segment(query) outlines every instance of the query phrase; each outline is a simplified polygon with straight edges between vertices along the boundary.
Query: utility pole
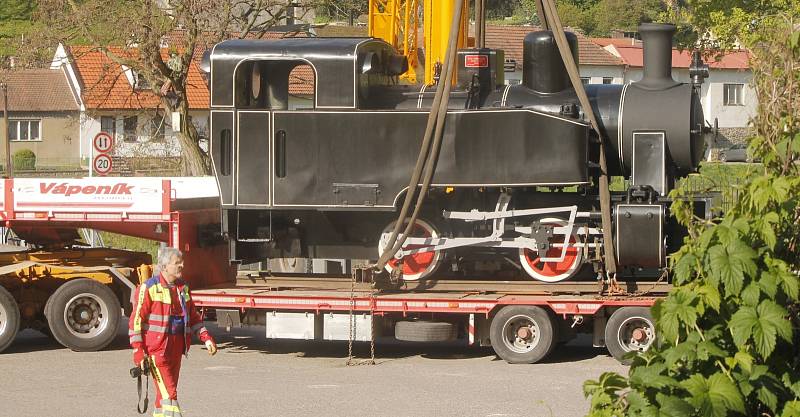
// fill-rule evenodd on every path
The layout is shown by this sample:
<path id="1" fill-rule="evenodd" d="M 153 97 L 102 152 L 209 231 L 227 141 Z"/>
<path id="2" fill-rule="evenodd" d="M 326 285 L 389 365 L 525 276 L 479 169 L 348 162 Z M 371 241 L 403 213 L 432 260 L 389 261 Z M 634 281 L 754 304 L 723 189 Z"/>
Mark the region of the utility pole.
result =
<path id="1" fill-rule="evenodd" d="M 9 129 L 8 106 L 8 85 L 5 83 L 0 83 L 0 89 L 2 90 L 3 98 L 3 114 L 4 118 L 3 125 L 3 129 L 5 137 L 5 156 L 6 174 L 6 178 L 10 178 L 13 177 L 13 167 L 11 162 L 10 145 Z"/>

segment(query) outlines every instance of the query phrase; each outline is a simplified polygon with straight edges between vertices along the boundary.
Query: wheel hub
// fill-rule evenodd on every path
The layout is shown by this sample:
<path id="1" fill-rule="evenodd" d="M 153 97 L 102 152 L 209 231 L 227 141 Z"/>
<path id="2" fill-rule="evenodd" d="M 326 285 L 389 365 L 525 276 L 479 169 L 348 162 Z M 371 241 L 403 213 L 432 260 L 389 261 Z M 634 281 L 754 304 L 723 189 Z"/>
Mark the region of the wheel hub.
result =
<path id="1" fill-rule="evenodd" d="M 67 303 L 64 314 L 67 330 L 74 335 L 83 338 L 89 338 L 93 337 L 104 330 L 108 323 L 108 318 L 106 312 L 107 308 L 101 299 L 93 294 L 84 293 L 74 297 Z"/>
<path id="2" fill-rule="evenodd" d="M 519 315 L 507 320 L 503 327 L 503 343 L 512 351 L 518 353 L 526 353 L 534 349 L 538 344 L 540 339 L 539 334 L 540 331 L 537 323 L 529 317 L 524 315 Z"/>
<path id="3" fill-rule="evenodd" d="M 643 352 L 649 348 L 655 338 L 655 332 L 651 322 L 641 317 L 631 317 L 620 325 L 619 330 L 618 337 L 621 347 L 626 351 L 636 351 Z"/>

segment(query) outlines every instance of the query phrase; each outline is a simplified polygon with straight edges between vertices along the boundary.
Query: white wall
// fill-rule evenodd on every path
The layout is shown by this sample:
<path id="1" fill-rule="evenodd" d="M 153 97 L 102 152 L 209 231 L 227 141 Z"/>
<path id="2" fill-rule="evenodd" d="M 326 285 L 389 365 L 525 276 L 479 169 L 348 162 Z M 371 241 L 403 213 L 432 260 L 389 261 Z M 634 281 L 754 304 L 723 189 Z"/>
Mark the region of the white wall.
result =
<path id="1" fill-rule="evenodd" d="M 87 158 L 91 156 L 92 138 L 101 131 L 101 116 L 111 116 L 116 118 L 115 129 L 115 147 L 113 154 L 119 156 L 162 156 L 167 157 L 180 156 L 180 145 L 171 128 L 171 118 L 167 117 L 164 121 L 164 133 L 165 139 L 161 141 L 150 141 L 149 124 L 153 116 L 153 112 L 144 112 L 130 111 L 125 113 L 119 112 L 91 113 L 91 115 L 84 112 L 81 116 L 81 130 L 83 141 L 81 148 L 81 156 Z M 200 134 L 209 135 L 209 111 L 189 111 L 189 113 L 195 126 Z M 137 115 L 137 142 L 127 142 L 123 141 L 124 129 L 124 116 Z M 207 147 L 207 141 L 201 141 L 201 149 Z"/>
<path id="2" fill-rule="evenodd" d="M 590 84 L 602 84 L 604 76 L 613 78 L 612 84 L 622 84 L 624 80 L 624 68 L 621 66 L 599 66 L 579 65 L 580 77 L 590 77 Z M 505 84 L 516 84 L 521 83 L 522 77 L 522 69 L 518 69 L 513 72 L 505 72 Z M 520 82 L 509 81 L 511 80 L 517 80 Z"/>
<path id="3" fill-rule="evenodd" d="M 720 128 L 741 128 L 749 126 L 749 120 L 756 114 L 757 102 L 755 92 L 750 84 L 752 73 L 748 70 L 738 70 L 716 69 L 711 68 L 709 72 L 709 78 L 705 79 L 701 89 L 701 101 L 706 122 L 713 126 L 716 117 Z M 744 84 L 743 91 L 743 106 L 724 106 L 724 87 L 726 83 Z M 643 73 L 641 68 L 629 68 L 625 73 L 625 82 L 637 81 L 641 79 Z M 673 69 L 673 78 L 677 81 L 686 83 L 690 81 L 687 69 Z"/>

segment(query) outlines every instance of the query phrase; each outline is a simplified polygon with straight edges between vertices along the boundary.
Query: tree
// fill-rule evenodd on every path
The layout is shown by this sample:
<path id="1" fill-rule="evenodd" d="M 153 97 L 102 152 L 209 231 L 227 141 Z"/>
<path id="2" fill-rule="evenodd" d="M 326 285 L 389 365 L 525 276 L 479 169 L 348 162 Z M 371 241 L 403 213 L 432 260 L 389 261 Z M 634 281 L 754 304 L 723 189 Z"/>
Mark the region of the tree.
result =
<path id="1" fill-rule="evenodd" d="M 2 59 L 0 65 L 8 65 L 7 59 L 15 55 L 18 47 L 24 42 L 24 38 L 29 35 L 33 27 L 31 20 L 32 15 L 35 10 L 36 4 L 34 1 L 26 0 L 0 0 L 0 56 Z"/>
<path id="2" fill-rule="evenodd" d="M 678 14 L 695 25 L 690 29 L 704 40 L 721 45 L 737 42 L 749 49 L 759 107 L 753 123 L 758 134 L 749 141 L 749 152 L 764 162 L 739 190 L 740 197 L 732 209 L 712 221 L 694 217 L 686 189 L 673 190 L 672 213 L 688 228 L 689 236 L 671 262 L 674 290 L 652 308 L 659 336 L 648 352 L 635 358 L 627 378 L 614 373 L 604 373 L 598 380 L 585 382 L 584 393 L 591 398 L 590 416 L 800 416 L 800 262 L 800 60 L 800 1 L 767 2 L 690 0 Z"/>
<path id="3" fill-rule="evenodd" d="M 41 45 L 86 43 L 95 46 L 116 63 L 131 69 L 145 79 L 153 92 L 159 97 L 161 106 L 166 113 L 179 112 L 184 122 L 180 129 L 173 128 L 180 143 L 183 159 L 183 175 L 202 175 L 210 172 L 208 157 L 199 147 L 197 129 L 188 120 L 187 82 L 190 63 L 199 56 L 197 52 L 226 38 L 239 37 L 261 38 L 275 25 L 285 18 L 290 7 L 297 6 L 304 10 L 310 9 L 310 2 L 293 1 L 264 0 L 40 0 L 36 20 L 47 29 L 42 31 L 31 53 L 41 53 Z M 161 48 L 165 38 L 170 40 L 168 48 Z"/>
<path id="4" fill-rule="evenodd" d="M 591 12 L 594 22 L 593 28 L 589 34 L 595 36 L 609 36 L 612 30 L 619 30 L 636 31 L 638 26 L 642 22 L 646 22 L 654 20 L 664 9 L 663 4 L 661 0 L 640 0 L 636 1 L 622 0 L 601 0 L 591 7 Z"/>

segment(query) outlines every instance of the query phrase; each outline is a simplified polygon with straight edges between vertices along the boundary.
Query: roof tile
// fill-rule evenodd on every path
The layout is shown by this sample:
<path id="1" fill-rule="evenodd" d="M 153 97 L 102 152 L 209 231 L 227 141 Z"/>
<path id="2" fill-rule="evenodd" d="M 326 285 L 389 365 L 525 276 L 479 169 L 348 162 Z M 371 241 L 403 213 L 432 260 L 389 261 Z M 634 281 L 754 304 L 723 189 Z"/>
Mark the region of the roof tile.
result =
<path id="1" fill-rule="evenodd" d="M 490 48 L 503 49 L 505 53 L 505 58 L 515 59 L 518 68 L 522 66 L 523 56 L 523 40 L 528 33 L 542 29 L 540 27 L 532 26 L 487 25 L 485 34 L 486 38 L 486 46 Z M 578 38 L 579 56 L 579 64 L 584 65 L 596 65 L 619 66 L 624 65 L 623 61 L 601 47 L 593 43 L 586 37 L 576 32 Z"/>
<path id="2" fill-rule="evenodd" d="M 9 111 L 79 111 L 79 105 L 67 81 L 66 75 L 62 69 L 53 70 L 47 69 L 31 69 L 16 71 L 6 71 L 0 72 L 0 80 L 8 84 Z M 3 103 L 0 99 L 0 110 L 3 110 Z"/>

